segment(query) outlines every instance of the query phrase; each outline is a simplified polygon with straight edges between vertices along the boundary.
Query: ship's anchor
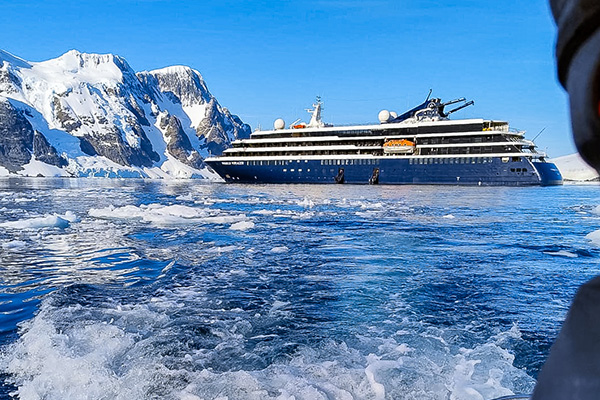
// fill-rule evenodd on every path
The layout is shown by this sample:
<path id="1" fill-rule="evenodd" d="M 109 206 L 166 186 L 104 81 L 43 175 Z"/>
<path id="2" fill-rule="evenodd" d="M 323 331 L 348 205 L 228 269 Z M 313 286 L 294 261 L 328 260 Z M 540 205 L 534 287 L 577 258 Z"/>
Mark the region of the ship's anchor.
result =
<path id="1" fill-rule="evenodd" d="M 334 179 L 337 184 L 343 184 L 345 181 L 344 174 L 344 170 L 343 168 L 339 168 L 337 176 Z"/>
<path id="2" fill-rule="evenodd" d="M 379 168 L 374 168 L 372 174 L 371 178 L 369 180 L 369 184 L 374 185 L 379 184 Z"/>

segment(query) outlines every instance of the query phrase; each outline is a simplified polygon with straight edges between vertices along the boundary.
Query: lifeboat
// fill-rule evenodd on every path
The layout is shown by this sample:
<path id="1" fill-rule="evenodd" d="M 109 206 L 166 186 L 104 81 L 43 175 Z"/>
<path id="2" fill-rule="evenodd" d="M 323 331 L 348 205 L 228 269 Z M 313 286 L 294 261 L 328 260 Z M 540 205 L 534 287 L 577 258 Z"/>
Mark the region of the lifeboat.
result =
<path id="1" fill-rule="evenodd" d="M 292 128 L 295 129 L 303 129 L 307 127 L 308 126 L 304 123 L 300 123 L 300 124 L 293 125 Z"/>
<path id="2" fill-rule="evenodd" d="M 414 152 L 415 148 L 415 143 L 406 139 L 402 139 L 398 140 L 388 140 L 383 144 L 384 153 L 391 154 L 410 154 Z"/>

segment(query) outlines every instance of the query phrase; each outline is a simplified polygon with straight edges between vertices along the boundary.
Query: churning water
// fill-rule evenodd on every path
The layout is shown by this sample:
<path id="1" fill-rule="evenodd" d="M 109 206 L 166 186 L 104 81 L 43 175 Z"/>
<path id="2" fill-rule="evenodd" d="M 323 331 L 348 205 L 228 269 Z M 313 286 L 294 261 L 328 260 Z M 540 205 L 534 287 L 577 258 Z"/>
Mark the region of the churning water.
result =
<path id="1" fill-rule="evenodd" d="M 600 212 L 599 186 L 571 186 L 540 188 L 333 186 L 249 186 L 158 181 L 7 179 L 0 181 L 0 397 L 30 399 L 488 399 L 516 393 L 529 393 L 578 285 L 599 273 Z"/>

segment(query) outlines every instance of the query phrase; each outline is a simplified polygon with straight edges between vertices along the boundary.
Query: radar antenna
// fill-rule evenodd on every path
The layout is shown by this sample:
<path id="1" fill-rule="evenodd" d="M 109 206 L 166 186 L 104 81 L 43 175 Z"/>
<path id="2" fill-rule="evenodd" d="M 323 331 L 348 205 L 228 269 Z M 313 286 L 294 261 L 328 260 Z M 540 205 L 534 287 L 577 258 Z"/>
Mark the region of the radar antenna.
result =
<path id="1" fill-rule="evenodd" d="M 321 128 L 325 126 L 321 118 L 322 104 L 320 96 L 316 96 L 316 104 L 313 104 L 313 109 L 306 109 L 307 112 L 311 113 L 311 119 L 307 126 L 313 128 Z"/>

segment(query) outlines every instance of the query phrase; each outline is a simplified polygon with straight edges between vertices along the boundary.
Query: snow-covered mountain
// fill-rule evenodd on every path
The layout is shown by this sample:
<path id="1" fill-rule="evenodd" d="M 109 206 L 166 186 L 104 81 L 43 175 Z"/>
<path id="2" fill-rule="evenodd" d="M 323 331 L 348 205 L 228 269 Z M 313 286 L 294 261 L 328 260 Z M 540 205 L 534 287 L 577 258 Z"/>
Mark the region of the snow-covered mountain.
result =
<path id="1" fill-rule="evenodd" d="M 11 173 L 23 175 L 65 176 L 164 177 L 212 177 L 211 172 L 204 166 L 203 159 L 211 154 L 220 154 L 234 139 L 249 137 L 250 127 L 219 104 L 209 91 L 200 73 L 188 67 L 178 66 L 152 71 L 135 73 L 123 58 L 110 54 L 87 54 L 72 50 L 57 58 L 42 62 L 29 62 L 0 50 L 0 175 Z"/>

